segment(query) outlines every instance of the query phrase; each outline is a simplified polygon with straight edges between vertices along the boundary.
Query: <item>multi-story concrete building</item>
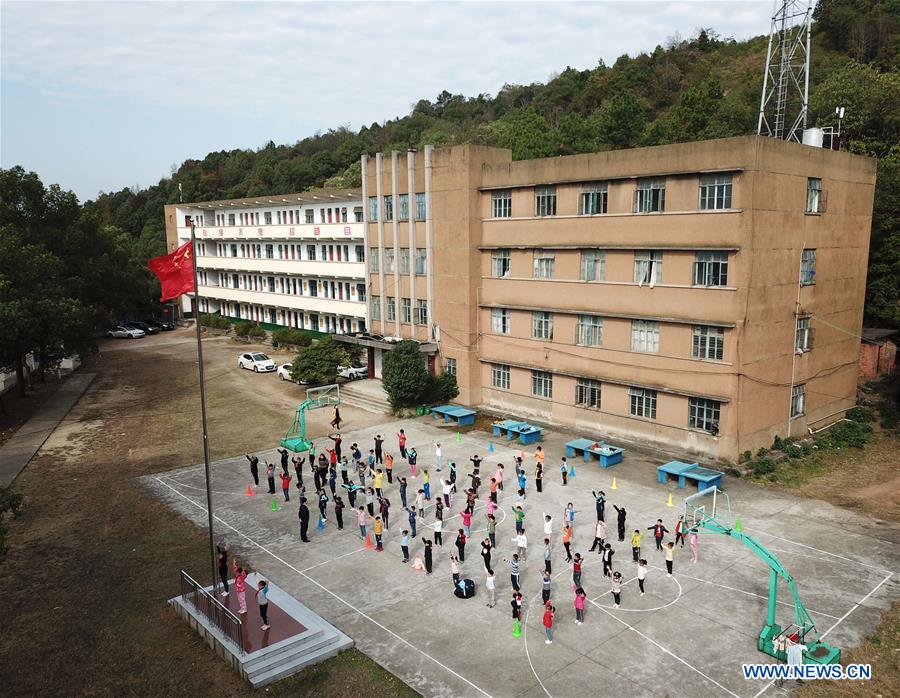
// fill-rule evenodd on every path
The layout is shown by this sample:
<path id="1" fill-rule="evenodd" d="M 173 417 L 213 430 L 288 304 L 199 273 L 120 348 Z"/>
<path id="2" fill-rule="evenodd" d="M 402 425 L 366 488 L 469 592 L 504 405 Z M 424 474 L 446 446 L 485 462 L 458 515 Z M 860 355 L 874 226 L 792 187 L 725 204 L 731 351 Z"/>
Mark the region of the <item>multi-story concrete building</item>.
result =
<path id="1" fill-rule="evenodd" d="M 220 313 L 231 318 L 257 321 L 267 327 L 286 326 L 324 332 L 342 333 L 364 330 L 366 318 L 365 255 L 362 201 L 358 190 L 327 190 L 275 196 L 169 205 L 165 209 L 167 242 L 171 250 L 191 238 L 190 224 L 194 221 L 198 250 L 197 264 L 202 312 Z M 185 311 L 190 311 L 189 301 L 185 299 Z"/>
<path id="2" fill-rule="evenodd" d="M 435 367 L 456 374 L 462 403 L 564 426 L 592 438 L 617 438 L 691 451 L 707 458 L 735 458 L 743 451 L 770 445 L 775 435 L 801 435 L 832 422 L 854 403 L 875 175 L 874 161 L 854 155 L 759 137 L 737 138 L 515 162 L 507 150 L 468 145 L 362 159 L 371 331 L 420 340 Z M 390 345 L 368 340 L 373 359 Z"/>

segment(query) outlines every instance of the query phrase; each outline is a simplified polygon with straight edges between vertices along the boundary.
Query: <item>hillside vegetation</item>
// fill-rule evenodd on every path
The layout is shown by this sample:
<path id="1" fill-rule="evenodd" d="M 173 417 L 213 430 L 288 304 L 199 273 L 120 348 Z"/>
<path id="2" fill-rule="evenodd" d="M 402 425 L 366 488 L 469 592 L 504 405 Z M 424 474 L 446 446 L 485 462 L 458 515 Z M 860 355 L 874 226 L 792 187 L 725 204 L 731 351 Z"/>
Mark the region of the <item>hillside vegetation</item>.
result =
<path id="1" fill-rule="evenodd" d="M 723 38 L 707 27 L 688 40 L 674 38 L 650 51 L 583 70 L 567 67 L 545 84 L 506 85 L 495 95 L 483 94 L 471 97 L 443 92 L 433 100 L 420 99 L 408 115 L 353 131 L 342 127 L 303 139 L 291 145 L 268 143 L 259 150 L 217 151 L 200 160 L 186 160 L 173 175 L 146 189 L 105 193 L 84 205 L 104 223 L 125 230 L 143 251 L 158 253 L 164 250 L 163 205 L 177 201 L 179 183 L 186 201 L 195 201 L 301 191 L 314 187 L 359 185 L 359 155 L 392 149 L 473 142 L 510 148 L 516 160 L 755 133 L 767 41 L 765 35 L 744 41 Z M 898 222 L 900 199 L 900 0 L 820 0 L 816 10 L 813 37 L 809 125 L 834 125 L 834 107 L 845 106 L 844 149 L 880 159 L 867 300 L 868 323 L 900 328 L 900 236 Z"/>

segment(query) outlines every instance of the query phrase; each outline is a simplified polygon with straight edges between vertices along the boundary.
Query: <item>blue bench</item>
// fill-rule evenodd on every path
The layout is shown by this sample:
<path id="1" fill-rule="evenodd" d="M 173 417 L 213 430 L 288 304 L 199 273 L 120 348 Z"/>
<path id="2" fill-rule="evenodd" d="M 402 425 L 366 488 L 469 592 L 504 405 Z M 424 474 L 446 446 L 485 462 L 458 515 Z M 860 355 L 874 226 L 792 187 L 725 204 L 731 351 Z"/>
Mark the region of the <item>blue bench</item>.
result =
<path id="1" fill-rule="evenodd" d="M 620 462 L 623 457 L 624 449 L 607 444 L 602 441 L 593 441 L 583 438 L 579 438 L 566 443 L 566 451 L 567 457 L 574 457 L 580 452 L 582 453 L 584 462 L 590 462 L 593 455 L 597 457 L 601 467 L 607 468 Z"/>
<path id="2" fill-rule="evenodd" d="M 505 436 L 508 441 L 518 438 L 518 440 L 521 444 L 526 445 L 540 441 L 542 437 L 542 428 L 524 422 L 512 420 L 503 420 L 492 425 L 492 432 L 494 437 L 498 437 Z"/>
<path id="3" fill-rule="evenodd" d="M 451 418 L 455 419 L 460 426 L 469 425 L 473 424 L 478 411 L 459 406 L 449 405 L 442 405 L 431 410 L 436 419 L 439 415 L 443 416 L 445 422 L 449 422 Z"/>
<path id="4" fill-rule="evenodd" d="M 697 483 L 698 492 L 713 486 L 721 489 L 724 473 L 699 466 L 699 463 L 686 463 L 679 461 L 671 461 L 658 467 L 658 480 L 659 484 L 665 484 L 670 476 L 676 477 L 678 481 L 678 487 L 682 489 L 686 487 L 686 481 L 691 480 Z"/>

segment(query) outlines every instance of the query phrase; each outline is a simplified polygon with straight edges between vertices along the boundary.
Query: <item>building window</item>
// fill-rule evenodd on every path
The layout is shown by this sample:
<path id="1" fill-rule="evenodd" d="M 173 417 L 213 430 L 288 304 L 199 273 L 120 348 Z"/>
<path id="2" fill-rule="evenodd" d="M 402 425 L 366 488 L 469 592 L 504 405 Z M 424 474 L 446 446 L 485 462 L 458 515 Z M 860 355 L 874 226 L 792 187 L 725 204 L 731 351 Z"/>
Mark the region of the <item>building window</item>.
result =
<path id="1" fill-rule="evenodd" d="M 401 298 L 401 322 L 403 323 L 410 324 L 412 319 L 412 306 L 410 298 Z"/>
<path id="2" fill-rule="evenodd" d="M 535 187 L 535 216 L 539 217 L 544 216 L 555 216 L 557 199 L 556 190 L 555 186 Z"/>
<path id="3" fill-rule="evenodd" d="M 228 225 L 230 226 L 234 226 L 235 224 L 235 214 L 228 214 Z"/>
<path id="4" fill-rule="evenodd" d="M 688 402 L 689 412 L 689 419 L 688 424 L 689 428 L 707 431 L 717 434 L 720 417 L 720 401 L 700 398 L 689 398 Z"/>
<path id="5" fill-rule="evenodd" d="M 387 321 L 396 321 L 396 301 L 394 297 L 386 297 L 387 304 L 386 313 L 387 317 Z"/>
<path id="6" fill-rule="evenodd" d="M 590 215 L 603 214 L 607 213 L 608 195 L 607 183 L 590 183 L 584 185 L 579 200 L 579 215 Z"/>
<path id="7" fill-rule="evenodd" d="M 310 261 L 316 261 L 316 245 L 311 244 L 306 246 L 307 250 L 307 259 Z"/>
<path id="8" fill-rule="evenodd" d="M 387 248 L 384 252 L 384 271 L 387 273 L 393 273 L 395 270 L 395 250 L 392 248 Z"/>
<path id="9" fill-rule="evenodd" d="M 665 186 L 666 182 L 665 178 L 640 178 L 637 182 L 637 188 L 635 192 L 634 212 L 638 213 L 661 212 L 665 211 Z"/>
<path id="10" fill-rule="evenodd" d="M 370 249 L 370 270 L 373 272 L 379 272 L 379 249 L 374 247 Z"/>
<path id="11" fill-rule="evenodd" d="M 304 213 L 305 217 L 305 224 L 314 224 L 314 209 L 305 209 Z"/>
<path id="12" fill-rule="evenodd" d="M 792 388 L 791 399 L 791 418 L 799 417 L 805 414 L 805 397 L 806 387 L 804 383 L 803 385 L 797 385 Z"/>
<path id="13" fill-rule="evenodd" d="M 270 212 L 264 212 L 264 224 L 267 225 L 271 225 L 272 223 L 272 213 Z"/>
<path id="14" fill-rule="evenodd" d="M 532 370 L 532 395 L 539 397 L 548 399 L 552 398 L 552 374 L 548 372 L 542 371 Z"/>
<path id="15" fill-rule="evenodd" d="M 511 251 L 508 249 L 499 249 L 492 252 L 492 276 L 495 278 L 503 278 L 509 276 L 510 272 L 511 258 Z"/>
<path id="16" fill-rule="evenodd" d="M 695 256 L 693 284 L 697 286 L 727 286 L 728 252 L 708 251 L 698 251 Z"/>
<path id="17" fill-rule="evenodd" d="M 825 209 L 825 198 L 821 179 L 817 178 L 808 178 L 806 213 L 822 213 Z"/>
<path id="18" fill-rule="evenodd" d="M 366 285 L 362 283 L 356 285 L 357 296 L 357 300 L 361 302 L 365 302 L 366 298 Z"/>
<path id="19" fill-rule="evenodd" d="M 370 221 L 378 221 L 378 201 L 377 196 L 369 196 L 369 217 Z"/>
<path id="20" fill-rule="evenodd" d="M 662 269 L 663 253 L 660 251 L 636 251 L 634 259 L 634 282 L 640 285 L 647 284 L 652 285 L 662 282 Z"/>
<path id="21" fill-rule="evenodd" d="M 455 358 L 448 357 L 444 359 L 444 372 L 454 377 L 454 379 L 457 375 L 457 362 Z"/>
<path id="22" fill-rule="evenodd" d="M 393 195 L 385 195 L 383 198 L 384 221 L 393 221 Z"/>
<path id="23" fill-rule="evenodd" d="M 724 344 L 724 329 L 720 327 L 701 325 L 694 325 L 692 331 L 692 357 L 694 358 L 719 361 L 723 360 Z"/>
<path id="24" fill-rule="evenodd" d="M 553 332 L 553 318 L 551 312 L 539 311 L 533 311 L 533 338 L 537 339 L 552 340 Z"/>
<path id="25" fill-rule="evenodd" d="M 415 197 L 416 205 L 416 215 L 415 213 L 416 220 L 425 220 L 426 216 L 426 198 L 424 193 L 416 193 Z"/>
<path id="26" fill-rule="evenodd" d="M 707 174 L 700 177 L 700 210 L 730 209 L 732 206 L 732 174 Z"/>
<path id="27" fill-rule="evenodd" d="M 533 278 L 551 279 L 554 275 L 555 255 L 552 251 L 542 250 L 535 250 L 533 258 Z"/>
<path id="28" fill-rule="evenodd" d="M 657 353 L 659 352 L 660 323 L 656 321 L 632 320 L 632 336 L 631 349 L 636 352 Z"/>
<path id="29" fill-rule="evenodd" d="M 580 278 L 584 281 L 602 281 L 605 277 L 605 254 L 602 250 L 590 249 L 581 251 L 581 263 Z"/>
<path id="30" fill-rule="evenodd" d="M 576 385 L 576 391 L 575 402 L 577 406 L 592 409 L 600 409 L 601 397 L 601 385 L 599 381 L 589 379 L 579 378 Z"/>
<path id="31" fill-rule="evenodd" d="M 425 275 L 427 268 L 427 254 L 425 248 L 416 248 L 415 253 L 415 275 Z"/>
<path id="32" fill-rule="evenodd" d="M 813 345 L 813 330 L 811 326 L 811 316 L 797 318 L 797 322 L 795 346 L 796 353 L 800 354 L 811 350 Z"/>
<path id="33" fill-rule="evenodd" d="M 399 272 L 402 274 L 409 274 L 410 270 L 410 252 L 409 248 L 401 248 L 399 252 L 400 252 L 399 264 Z"/>
<path id="34" fill-rule="evenodd" d="M 630 415 L 640 417 L 651 419 L 656 419 L 657 396 L 657 392 L 653 390 L 638 388 L 631 388 L 629 391 Z"/>
<path id="35" fill-rule="evenodd" d="M 363 222 L 363 211 L 362 207 L 356 206 L 358 207 L 354 207 L 354 218 L 355 222 Z M 361 326 L 364 326 L 364 322 L 360 320 L 359 322 Z"/>
<path id="36" fill-rule="evenodd" d="M 509 390 L 510 385 L 510 368 L 508 365 L 498 364 L 491 364 L 491 383 L 493 387 Z"/>
<path id="37" fill-rule="evenodd" d="M 372 308 L 372 320 L 381 320 L 381 302 L 380 296 L 374 295 L 371 296 Z"/>
<path id="38" fill-rule="evenodd" d="M 427 325 L 427 302 L 424 300 L 417 300 L 416 305 L 416 324 L 421 325 Z"/>
<path id="39" fill-rule="evenodd" d="M 265 244 L 265 259 L 274 259 L 274 246 L 271 244 Z"/>
<path id="40" fill-rule="evenodd" d="M 399 221 L 409 221 L 409 198 L 408 194 L 401 194 L 399 197 Z"/>
<path id="41" fill-rule="evenodd" d="M 492 192 L 492 205 L 491 214 L 492 218 L 506 218 L 511 217 L 511 190 L 501 190 Z"/>
<path id="42" fill-rule="evenodd" d="M 816 273 L 816 249 L 804 249 L 802 252 L 801 262 L 800 281 L 800 285 L 814 285 Z"/>
<path id="43" fill-rule="evenodd" d="M 365 247 L 362 245 L 356 245 L 354 250 L 356 262 L 361 263 L 365 262 Z"/>
<path id="44" fill-rule="evenodd" d="M 510 329 L 509 310 L 502 308 L 491 308 L 491 331 L 496 334 L 509 334 Z"/>
<path id="45" fill-rule="evenodd" d="M 579 315 L 576 330 L 576 343 L 580 345 L 589 346 L 601 346 L 603 339 L 603 321 L 602 317 L 590 315 Z"/>

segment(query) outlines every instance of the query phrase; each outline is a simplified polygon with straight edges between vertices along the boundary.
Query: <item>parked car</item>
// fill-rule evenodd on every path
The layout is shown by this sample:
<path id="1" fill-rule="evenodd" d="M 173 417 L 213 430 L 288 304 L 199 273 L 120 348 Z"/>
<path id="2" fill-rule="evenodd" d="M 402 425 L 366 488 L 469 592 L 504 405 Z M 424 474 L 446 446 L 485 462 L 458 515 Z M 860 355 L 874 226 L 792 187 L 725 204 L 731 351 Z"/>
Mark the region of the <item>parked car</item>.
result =
<path id="1" fill-rule="evenodd" d="M 109 337 L 134 339 L 143 337 L 147 334 L 140 329 L 119 325 L 110 329 L 108 332 Z"/>
<path id="2" fill-rule="evenodd" d="M 368 366 L 356 367 L 350 367 L 338 366 L 338 374 L 339 376 L 349 380 L 363 379 L 368 377 Z"/>
<path id="3" fill-rule="evenodd" d="M 146 334 L 155 334 L 159 332 L 159 328 L 155 327 L 143 322 L 137 321 L 132 321 L 127 323 L 126 322 L 126 326 L 141 330 Z"/>
<path id="4" fill-rule="evenodd" d="M 143 322 L 151 326 L 163 331 L 171 331 L 175 329 L 174 324 L 170 322 L 158 320 L 150 318 L 151 319 L 145 319 Z"/>
<path id="5" fill-rule="evenodd" d="M 276 371 L 276 365 L 274 361 L 265 354 L 258 352 L 248 352 L 240 355 L 238 364 L 239 368 L 252 370 L 255 372 L 272 372 Z"/>

